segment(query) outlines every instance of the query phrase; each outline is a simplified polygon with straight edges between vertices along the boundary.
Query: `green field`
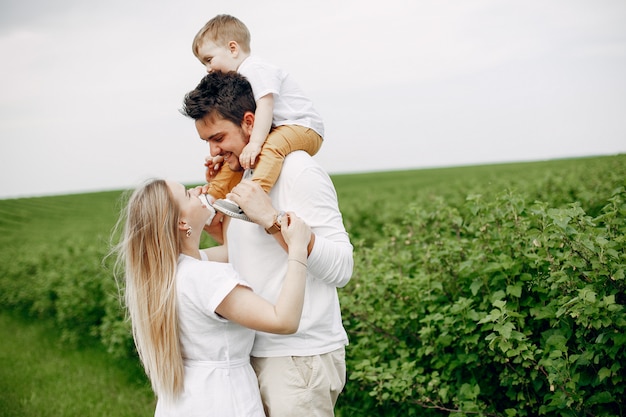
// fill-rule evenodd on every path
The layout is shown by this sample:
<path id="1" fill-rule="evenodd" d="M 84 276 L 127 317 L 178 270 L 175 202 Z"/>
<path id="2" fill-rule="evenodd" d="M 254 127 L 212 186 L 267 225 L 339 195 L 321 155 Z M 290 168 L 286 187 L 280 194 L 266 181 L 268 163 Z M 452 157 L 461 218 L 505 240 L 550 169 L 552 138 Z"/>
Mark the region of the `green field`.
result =
<path id="1" fill-rule="evenodd" d="M 338 405 L 339 416 L 399 415 L 572 416 L 626 415 L 622 402 L 626 386 L 622 364 L 626 358 L 626 325 L 624 272 L 626 265 L 626 155 L 564 160 L 333 176 L 345 222 L 355 247 L 355 272 L 352 282 L 339 292 L 351 343 L 347 350 L 349 381 Z M 133 348 L 107 257 L 111 230 L 117 218 L 121 191 L 0 200 L 0 328 L 3 337 L 0 346 L 0 416 L 150 415 L 154 401 L 134 357 Z"/>
<path id="2" fill-rule="evenodd" d="M 136 361 L 114 359 L 100 347 L 71 348 L 59 342 L 58 336 L 48 323 L 30 322 L 3 311 L 0 315 L 0 335 L 2 342 L 0 353 L 0 414 L 4 417 L 112 416 L 125 417 L 152 416 L 154 411 L 154 400 L 152 392 Z"/>

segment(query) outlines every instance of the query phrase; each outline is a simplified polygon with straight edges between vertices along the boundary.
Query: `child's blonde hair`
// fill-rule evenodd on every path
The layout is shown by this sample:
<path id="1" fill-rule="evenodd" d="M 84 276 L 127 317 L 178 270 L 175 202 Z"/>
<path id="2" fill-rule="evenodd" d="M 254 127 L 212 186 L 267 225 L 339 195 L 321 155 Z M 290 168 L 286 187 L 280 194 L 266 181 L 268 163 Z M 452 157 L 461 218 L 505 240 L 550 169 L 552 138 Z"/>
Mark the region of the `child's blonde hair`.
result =
<path id="1" fill-rule="evenodd" d="M 250 53 L 250 41 L 251 37 L 248 29 L 245 24 L 238 19 L 230 15 L 222 14 L 214 17 L 205 24 L 196 35 L 193 40 L 192 49 L 195 56 L 200 58 L 198 53 L 199 49 L 206 40 L 212 41 L 217 45 L 221 47 L 226 47 L 230 41 L 236 41 L 243 52 Z"/>

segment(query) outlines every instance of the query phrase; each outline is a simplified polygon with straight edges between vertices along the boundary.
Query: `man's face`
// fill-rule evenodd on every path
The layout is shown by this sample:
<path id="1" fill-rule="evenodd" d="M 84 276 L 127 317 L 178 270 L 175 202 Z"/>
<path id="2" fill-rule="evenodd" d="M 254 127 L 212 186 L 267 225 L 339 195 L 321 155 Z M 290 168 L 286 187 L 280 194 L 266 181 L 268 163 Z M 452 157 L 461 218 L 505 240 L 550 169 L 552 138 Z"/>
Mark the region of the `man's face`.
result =
<path id="1" fill-rule="evenodd" d="M 195 122 L 198 133 L 201 139 L 207 142 L 209 146 L 211 155 L 216 156 L 220 155 L 224 157 L 224 163 L 228 164 L 231 170 L 238 171 L 242 169 L 239 161 L 239 157 L 243 149 L 249 140 L 249 134 L 241 126 L 237 125 L 230 121 L 225 119 L 220 116 L 211 114 Z"/>

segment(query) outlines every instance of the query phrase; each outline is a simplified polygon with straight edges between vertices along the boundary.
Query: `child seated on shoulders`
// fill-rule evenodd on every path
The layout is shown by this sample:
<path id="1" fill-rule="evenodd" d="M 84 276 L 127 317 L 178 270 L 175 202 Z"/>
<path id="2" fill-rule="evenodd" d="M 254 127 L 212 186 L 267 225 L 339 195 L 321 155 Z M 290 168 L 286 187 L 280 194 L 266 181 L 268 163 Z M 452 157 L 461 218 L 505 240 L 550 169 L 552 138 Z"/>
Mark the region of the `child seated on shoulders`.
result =
<path id="1" fill-rule="evenodd" d="M 234 203 L 225 198 L 227 193 L 241 180 L 244 170 L 251 170 L 252 180 L 256 182 L 268 193 L 271 189 L 279 176 L 285 155 L 297 150 L 304 150 L 312 156 L 318 152 L 323 141 L 324 128 L 321 116 L 314 108 L 312 102 L 302 91 L 290 75 L 282 69 L 270 64 L 251 54 L 250 43 L 250 32 L 243 22 L 233 16 L 222 14 L 210 19 L 196 35 L 193 41 L 193 53 L 206 68 L 208 72 L 217 71 L 226 72 L 235 71 L 244 76 L 251 84 L 256 104 L 255 118 L 249 142 L 239 156 L 240 171 L 232 171 L 227 164 L 221 164 L 219 172 L 214 173 L 222 160 L 222 155 L 211 155 L 207 160 L 207 182 L 211 183 L 208 193 L 215 209 L 233 217 L 248 220 L 242 210 Z"/>

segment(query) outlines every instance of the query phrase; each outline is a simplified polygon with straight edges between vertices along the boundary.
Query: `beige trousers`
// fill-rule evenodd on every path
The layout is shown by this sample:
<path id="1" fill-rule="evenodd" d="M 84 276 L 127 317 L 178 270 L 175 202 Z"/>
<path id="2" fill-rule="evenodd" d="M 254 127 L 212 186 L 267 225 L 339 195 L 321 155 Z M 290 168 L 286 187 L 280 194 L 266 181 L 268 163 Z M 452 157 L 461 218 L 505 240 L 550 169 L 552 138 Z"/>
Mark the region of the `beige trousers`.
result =
<path id="1" fill-rule="evenodd" d="M 334 409 L 338 396 L 345 386 L 346 380 L 345 347 L 334 351 L 322 355 L 306 356 L 297 356 L 262 358 L 252 357 L 251 362 L 258 378 L 265 412 L 268 417 L 334 417 Z"/>

